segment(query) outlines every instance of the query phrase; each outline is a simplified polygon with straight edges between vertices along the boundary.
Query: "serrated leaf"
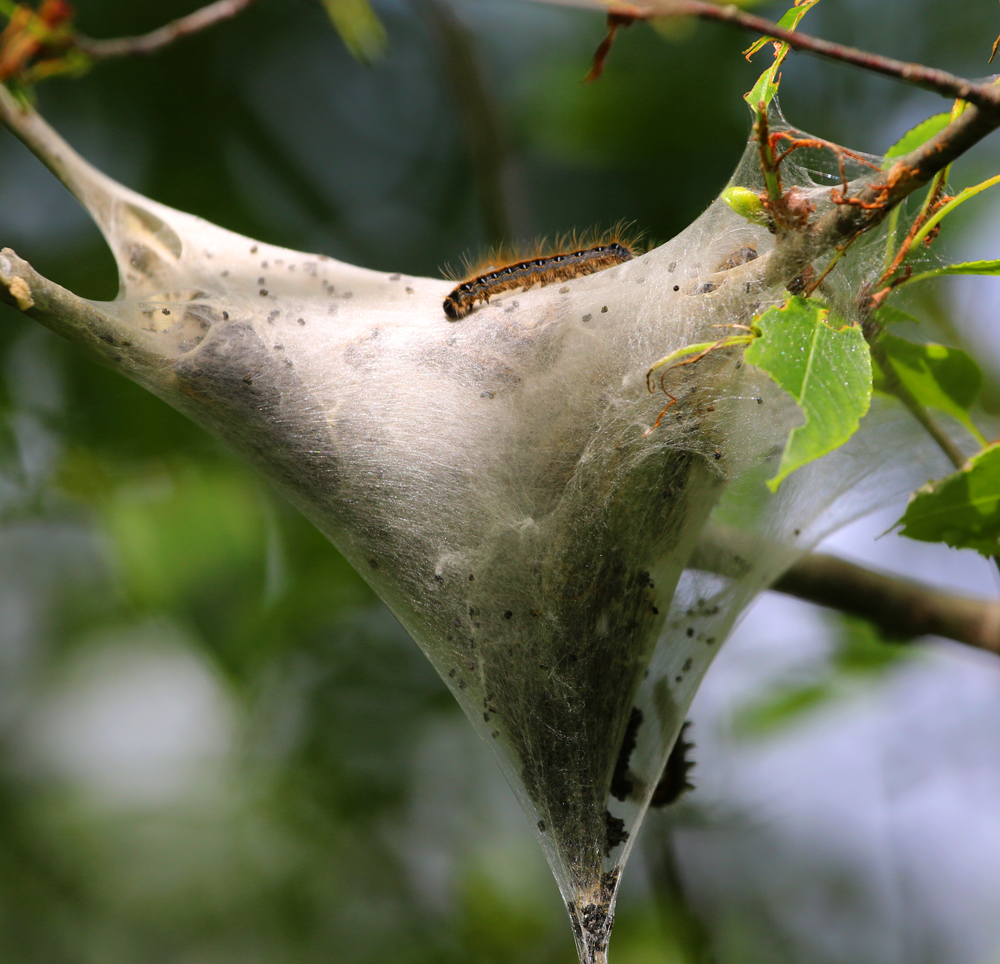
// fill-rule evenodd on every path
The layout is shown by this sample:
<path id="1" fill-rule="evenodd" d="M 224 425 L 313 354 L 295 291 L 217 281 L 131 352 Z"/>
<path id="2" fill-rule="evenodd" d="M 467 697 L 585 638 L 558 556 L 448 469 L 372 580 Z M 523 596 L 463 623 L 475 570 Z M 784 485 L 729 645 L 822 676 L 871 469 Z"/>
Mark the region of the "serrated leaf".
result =
<path id="1" fill-rule="evenodd" d="M 883 168 L 887 168 L 894 159 L 904 155 L 919 147 L 932 138 L 949 124 L 951 119 L 950 113 L 944 112 L 930 117 L 919 123 L 904 134 L 885 154 Z"/>
<path id="2" fill-rule="evenodd" d="M 988 557 L 1000 554 L 1000 445 L 994 444 L 973 457 L 963 469 L 928 484 L 915 493 L 898 524 L 902 535 L 920 541 L 944 543 L 953 548 L 973 549 Z"/>
<path id="3" fill-rule="evenodd" d="M 773 492 L 792 471 L 839 447 L 853 435 L 870 404 L 872 381 L 870 352 L 859 327 L 846 325 L 834 329 L 827 322 L 828 311 L 814 302 L 793 296 L 782 308 L 771 307 L 754 322 L 762 335 L 747 348 L 746 360 L 762 369 L 797 401 L 805 417 L 805 424 L 791 431 L 777 474 L 766 483 Z"/>
<path id="4" fill-rule="evenodd" d="M 936 344 L 919 344 L 884 333 L 878 341 L 891 361 L 897 376 L 922 405 L 939 410 L 959 420 L 985 446 L 986 441 L 969 417 L 969 409 L 978 397 L 982 386 L 982 374 L 976 362 L 965 351 Z M 875 390 L 886 391 L 884 376 L 875 363 Z"/>
<path id="5" fill-rule="evenodd" d="M 383 55 L 387 45 L 387 36 L 383 26 L 367 0 L 321 0 L 334 27 L 353 56 L 366 63 L 371 63 Z"/>

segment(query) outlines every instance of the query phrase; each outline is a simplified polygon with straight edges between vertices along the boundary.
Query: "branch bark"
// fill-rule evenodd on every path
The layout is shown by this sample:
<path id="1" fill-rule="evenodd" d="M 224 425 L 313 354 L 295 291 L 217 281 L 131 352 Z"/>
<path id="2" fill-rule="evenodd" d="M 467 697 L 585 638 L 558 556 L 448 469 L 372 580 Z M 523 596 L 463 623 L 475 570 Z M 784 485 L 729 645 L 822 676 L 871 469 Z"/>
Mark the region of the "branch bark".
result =
<path id="1" fill-rule="evenodd" d="M 700 0 L 604 0 L 543 0 L 555 4 L 603 11 L 614 17 L 643 20 L 673 17 L 689 17 L 731 24 L 749 32 L 757 33 L 788 43 L 791 48 L 895 78 L 915 86 L 984 107 L 996 107 L 1000 102 L 1000 89 L 991 84 L 980 84 L 939 69 L 886 57 L 794 31 L 789 31 L 766 19 L 746 12 L 733 5 L 722 5 Z"/>
<path id="2" fill-rule="evenodd" d="M 1000 105 L 1000 89 L 990 84 L 980 84 L 939 69 L 886 57 L 782 28 L 772 22 L 744 11 L 734 5 L 719 5 L 701 0 L 641 0 L 637 3 L 610 4 L 609 11 L 618 14 L 627 12 L 642 18 L 665 16 L 686 16 L 731 24 L 749 32 L 759 33 L 789 44 L 791 48 L 895 78 L 916 86 L 987 108 Z"/>
<path id="3" fill-rule="evenodd" d="M 827 554 L 815 553 L 803 557 L 770 587 L 775 591 L 866 619 L 876 625 L 887 639 L 906 640 L 928 635 L 941 636 L 1000 655 L 1000 603 L 945 593 L 917 582 L 875 571 Z"/>
<path id="4" fill-rule="evenodd" d="M 867 620 L 877 626 L 887 639 L 903 641 L 930 635 L 940 636 L 1000 655 L 1000 601 L 971 598 L 941 591 L 912 580 L 878 571 L 824 553 L 811 553 L 796 560 L 768 587 L 772 590 Z M 755 558 L 761 547 L 758 540 L 734 529 L 713 528 L 704 532 L 690 564 L 693 568 L 739 579 L 745 574 L 749 559 Z"/>
<path id="5" fill-rule="evenodd" d="M 81 51 L 96 60 L 135 55 L 148 55 L 168 45 L 181 37 L 191 35 L 237 15 L 254 0 L 217 0 L 191 14 L 173 21 L 144 35 L 100 40 L 78 35 L 74 38 L 74 45 Z"/>

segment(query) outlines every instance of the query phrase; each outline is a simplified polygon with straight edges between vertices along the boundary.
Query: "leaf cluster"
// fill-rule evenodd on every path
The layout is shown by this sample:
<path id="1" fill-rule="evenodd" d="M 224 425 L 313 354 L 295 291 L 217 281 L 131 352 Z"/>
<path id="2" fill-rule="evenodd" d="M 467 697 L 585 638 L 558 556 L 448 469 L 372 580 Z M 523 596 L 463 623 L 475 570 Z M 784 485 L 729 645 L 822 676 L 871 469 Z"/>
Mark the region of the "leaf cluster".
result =
<path id="1" fill-rule="evenodd" d="M 888 302 L 907 284 L 954 274 L 1000 275 L 1000 261 L 992 260 L 943 265 L 914 272 L 916 257 L 934 242 L 944 219 L 967 201 L 1000 182 L 1000 174 L 950 195 L 946 192 L 950 166 L 933 177 L 917 215 L 901 230 L 899 206 L 891 211 L 882 274 L 849 305 L 834 304 L 822 282 L 855 238 L 844 244 L 817 279 L 811 266 L 797 280 L 785 304 L 768 308 L 754 318 L 748 333 L 731 336 L 714 343 L 687 346 L 656 362 L 649 374 L 670 366 L 695 362 L 717 348 L 744 345 L 746 360 L 767 373 L 800 406 L 805 422 L 790 433 L 776 474 L 766 483 L 773 492 L 791 472 L 845 444 L 858 429 L 875 392 L 896 398 L 912 413 L 954 464 L 956 471 L 919 489 L 898 524 L 906 537 L 975 550 L 988 557 L 1000 556 L 1000 443 L 990 443 L 973 418 L 983 380 L 974 358 L 958 348 L 909 340 L 887 332 L 888 325 L 917 320 Z M 768 110 L 779 88 L 779 68 L 790 47 L 765 36 L 746 50 L 748 58 L 772 41 L 775 59 L 746 96 L 759 136 L 765 191 L 758 195 L 744 187 L 729 188 L 723 199 L 745 220 L 766 224 L 777 234 L 796 230 L 787 192 L 781 185 L 781 163 L 799 142 L 781 154 L 776 152 L 777 136 L 768 133 Z M 951 112 L 933 115 L 910 130 L 886 153 L 883 169 L 936 136 L 966 109 L 958 100 Z M 778 24 L 793 31 L 816 0 L 806 0 L 793 6 Z M 942 415 L 968 433 L 959 443 L 939 420 Z M 842 163 L 844 148 L 810 140 L 807 145 L 830 147 Z M 838 202 L 850 203 L 846 178 Z"/>

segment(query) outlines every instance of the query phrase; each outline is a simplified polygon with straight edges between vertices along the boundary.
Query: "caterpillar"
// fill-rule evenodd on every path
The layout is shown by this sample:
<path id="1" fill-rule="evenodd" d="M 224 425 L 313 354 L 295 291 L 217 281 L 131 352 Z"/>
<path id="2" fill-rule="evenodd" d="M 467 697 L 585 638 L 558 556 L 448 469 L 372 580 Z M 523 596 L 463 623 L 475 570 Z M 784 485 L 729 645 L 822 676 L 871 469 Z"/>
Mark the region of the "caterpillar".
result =
<path id="1" fill-rule="evenodd" d="M 695 763 L 686 757 L 695 744 L 685 739 L 687 731 L 692 721 L 685 721 L 665 764 L 664 770 L 650 800 L 650 807 L 667 806 L 677 801 L 685 791 L 694 789 L 694 785 L 689 782 L 688 776 Z"/>
<path id="2" fill-rule="evenodd" d="M 457 286 L 444 301 L 443 309 L 449 320 L 456 321 L 467 316 L 479 302 L 488 302 L 490 298 L 504 291 L 520 288 L 526 290 L 537 284 L 543 286 L 553 282 L 585 276 L 628 261 L 635 257 L 632 249 L 625 244 L 615 241 L 596 245 L 567 253 L 561 253 L 514 262 L 479 275 Z"/>

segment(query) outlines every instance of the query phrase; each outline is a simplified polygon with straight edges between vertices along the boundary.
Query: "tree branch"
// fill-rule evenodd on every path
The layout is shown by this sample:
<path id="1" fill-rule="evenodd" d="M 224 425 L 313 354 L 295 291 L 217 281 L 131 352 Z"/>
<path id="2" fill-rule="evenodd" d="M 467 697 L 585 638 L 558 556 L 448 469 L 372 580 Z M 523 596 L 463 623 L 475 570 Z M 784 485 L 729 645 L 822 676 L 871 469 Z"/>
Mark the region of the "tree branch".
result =
<path id="1" fill-rule="evenodd" d="M 910 84 L 965 101 L 970 106 L 926 144 L 898 159 L 888 171 L 875 172 L 854 182 L 835 207 L 803 230 L 783 232 L 770 256 L 766 283 L 772 284 L 790 281 L 798 276 L 814 259 L 832 248 L 839 247 L 878 224 L 899 203 L 1000 125 L 1000 85 L 977 83 L 937 69 L 884 57 L 785 29 L 731 5 L 721 6 L 702 0 L 638 0 L 632 3 L 610 0 L 546 0 L 552 3 L 602 10 L 608 14 L 610 22 L 623 18 L 646 19 L 687 16 L 727 23 L 789 43 L 793 49 L 811 53 L 893 77 Z"/>
<path id="2" fill-rule="evenodd" d="M 74 46 L 95 60 L 134 55 L 148 55 L 184 36 L 191 35 L 237 15 L 254 0 L 217 0 L 200 9 L 141 36 L 96 40 L 80 35 L 74 36 Z"/>
<path id="3" fill-rule="evenodd" d="M 792 49 L 817 55 L 901 80 L 907 83 L 980 106 L 997 106 L 1000 102 L 1000 89 L 991 84 L 980 84 L 938 69 L 886 57 L 782 28 L 772 22 L 744 11 L 734 5 L 720 5 L 702 0 L 637 0 L 630 2 L 591 0 L 547 0 L 552 3 L 606 11 L 610 16 L 644 20 L 671 17 L 690 17 L 732 24 L 750 32 L 762 34 L 789 44 Z"/>
<path id="4" fill-rule="evenodd" d="M 733 5 L 720 6 L 703 0 L 642 0 L 636 7 L 649 9 L 651 16 L 691 16 L 707 20 L 729 23 L 748 31 L 760 33 L 789 44 L 792 49 L 815 54 L 823 57 L 895 78 L 951 98 L 961 99 L 979 106 L 996 107 L 1000 102 L 1000 89 L 990 84 L 979 84 L 935 68 L 897 60 L 825 40 L 795 31 L 788 31 L 765 19 L 746 12 Z M 616 3 L 614 12 L 621 12 Z"/>
<path id="5" fill-rule="evenodd" d="M 769 256 L 767 281 L 771 283 L 793 279 L 822 254 L 849 241 L 879 224 L 888 213 L 908 196 L 927 184 L 931 178 L 1000 126 L 1000 107 L 993 105 L 983 109 L 971 105 L 932 139 L 908 154 L 897 159 L 889 169 L 860 178 L 851 184 L 842 201 L 803 230 L 783 233 Z"/>
<path id="6" fill-rule="evenodd" d="M 776 590 L 869 619 L 892 636 L 914 636 L 933 633 L 1000 654 L 1000 603 L 960 598 L 826 556 L 815 555 L 791 565 L 774 586 Z M 973 144 L 1000 125 L 1000 107 L 992 102 L 970 107 L 927 144 L 899 160 L 887 171 L 876 172 L 851 184 L 850 197 L 862 203 L 838 204 L 805 229 L 783 235 L 768 256 L 766 274 L 791 280 L 816 256 L 879 222 L 893 205 L 931 178 Z M 140 335 L 130 329 L 112 330 L 111 308 L 82 303 L 66 306 L 59 300 L 73 297 L 54 286 L 47 287 L 8 251 L 0 261 L 9 298 L 22 310 L 40 316 L 83 318 L 83 323 L 65 334 L 92 345 L 96 350 L 114 353 L 114 361 L 120 365 L 125 344 L 137 367 L 152 370 L 136 353 L 146 352 L 155 361 L 162 345 L 135 341 Z M 0 116 L 79 196 L 90 199 L 89 207 L 101 223 L 124 209 L 103 198 L 112 183 L 75 158 L 32 112 L 21 108 L 0 87 Z M 739 569 L 738 539 L 719 538 L 719 550 L 710 546 L 700 549 L 693 565 L 720 574 Z M 113 186 L 123 196 L 165 216 L 168 210 Z M 234 12 L 252 0 L 228 0 L 199 12 L 225 7 Z M 174 211 L 169 214 L 178 225 L 196 221 Z M 117 251 L 126 269 L 132 263 L 127 255 Z M 108 315 L 88 324 L 91 315 L 100 311 Z M 691 3 L 668 3 L 663 5 L 678 9 Z M 742 556 L 752 559 L 753 546 Z M 181 21 L 162 29 L 169 32 Z"/>
<path id="7" fill-rule="evenodd" d="M 926 635 L 938 635 L 995 653 L 1000 654 L 1000 603 L 944 593 L 917 582 L 871 570 L 831 555 L 815 553 L 803 557 L 772 585 L 773 590 L 871 621 L 887 638 L 904 640 Z"/>
<path id="8" fill-rule="evenodd" d="M 889 639 L 906 640 L 926 635 L 938 635 L 1000 655 L 1000 602 L 953 595 L 904 578 L 872 570 L 827 554 L 813 553 L 797 559 L 768 587 L 772 590 L 870 621 Z M 762 547 L 760 541 L 746 533 L 731 528 L 715 527 L 705 531 L 690 562 L 692 568 L 736 579 L 746 576 L 750 560 L 758 556 Z"/>

